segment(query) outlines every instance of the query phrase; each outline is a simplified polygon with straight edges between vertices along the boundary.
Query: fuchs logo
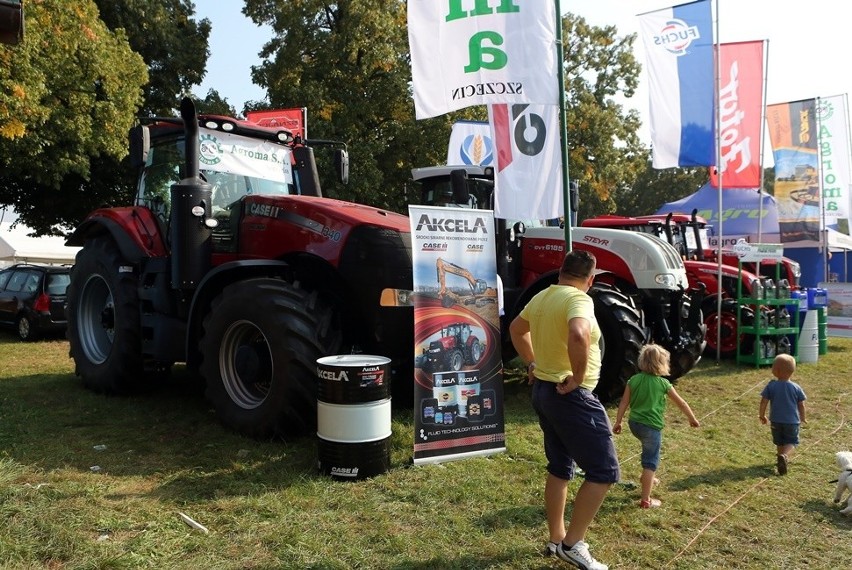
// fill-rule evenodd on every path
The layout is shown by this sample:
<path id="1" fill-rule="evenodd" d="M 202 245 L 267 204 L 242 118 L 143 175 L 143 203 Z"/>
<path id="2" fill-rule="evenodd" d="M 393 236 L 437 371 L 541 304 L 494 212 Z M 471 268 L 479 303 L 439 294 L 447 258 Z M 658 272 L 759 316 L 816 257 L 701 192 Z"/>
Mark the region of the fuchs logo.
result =
<path id="1" fill-rule="evenodd" d="M 476 233 L 480 231 L 484 234 L 488 234 L 486 223 L 483 218 L 477 218 L 472 222 L 468 219 L 446 219 L 436 218 L 430 219 L 429 215 L 424 213 L 421 216 L 416 227 L 416 231 L 421 231 L 424 226 L 431 232 L 438 231 L 464 233 Z"/>
<path id="2" fill-rule="evenodd" d="M 321 379 L 340 382 L 340 381 L 349 382 L 348 375 L 345 370 L 341 370 L 338 374 L 330 370 L 326 370 L 318 368 L 316 372 Z"/>
<path id="3" fill-rule="evenodd" d="M 661 46 L 674 55 L 678 56 L 686 54 L 689 47 L 693 41 L 700 39 L 700 33 L 697 26 L 691 26 L 682 20 L 678 19 L 672 19 L 667 22 L 658 35 L 653 37 L 654 45 Z"/>
<path id="4" fill-rule="evenodd" d="M 221 162 L 222 148 L 215 136 L 205 134 L 200 137 L 199 155 L 199 160 L 206 165 L 214 165 Z"/>
<path id="5" fill-rule="evenodd" d="M 424 243 L 421 251 L 448 251 L 448 244 L 444 243 Z"/>
<path id="6" fill-rule="evenodd" d="M 460 150 L 460 156 L 463 164 L 472 165 L 490 165 L 493 161 L 493 144 L 491 138 L 478 134 L 471 134 L 464 138 Z"/>

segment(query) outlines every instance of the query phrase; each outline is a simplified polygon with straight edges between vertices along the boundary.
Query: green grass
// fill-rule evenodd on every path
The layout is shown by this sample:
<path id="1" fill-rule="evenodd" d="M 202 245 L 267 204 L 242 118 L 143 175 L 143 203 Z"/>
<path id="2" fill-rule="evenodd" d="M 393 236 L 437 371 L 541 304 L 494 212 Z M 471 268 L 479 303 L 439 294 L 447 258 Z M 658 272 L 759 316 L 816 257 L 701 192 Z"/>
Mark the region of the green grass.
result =
<path id="1" fill-rule="evenodd" d="M 410 412 L 394 412 L 391 471 L 367 481 L 337 482 L 317 474 L 315 437 L 286 442 L 257 442 L 226 431 L 178 370 L 171 384 L 135 398 L 110 398 L 87 392 L 74 375 L 66 342 L 57 340 L 22 345 L 9 333 L 0 333 L 0 568 L 86 569 L 90 568 L 323 569 L 521 569 L 566 568 L 565 563 L 539 556 L 547 536 L 542 501 L 545 467 L 539 430 L 525 386 L 513 381 L 506 386 L 507 453 L 434 465 L 411 466 L 413 423 Z M 852 518 L 843 518 L 832 503 L 835 451 L 852 448 L 851 340 L 831 338 L 828 352 L 814 364 L 801 364 L 796 376 L 808 395 L 809 423 L 802 428 L 801 443 L 784 478 L 774 474 L 774 450 L 768 428 L 757 421 L 759 395 L 770 371 L 706 359 L 677 385 L 703 424 L 691 429 L 676 407 L 670 405 L 664 437 L 659 493 L 662 509 L 638 510 L 639 444 L 629 433 L 616 436 L 624 480 L 611 490 L 587 537 L 595 556 L 615 569 L 844 568 L 852 561 Z M 177 512 L 183 512 L 211 530 L 205 535 L 182 522 Z"/>

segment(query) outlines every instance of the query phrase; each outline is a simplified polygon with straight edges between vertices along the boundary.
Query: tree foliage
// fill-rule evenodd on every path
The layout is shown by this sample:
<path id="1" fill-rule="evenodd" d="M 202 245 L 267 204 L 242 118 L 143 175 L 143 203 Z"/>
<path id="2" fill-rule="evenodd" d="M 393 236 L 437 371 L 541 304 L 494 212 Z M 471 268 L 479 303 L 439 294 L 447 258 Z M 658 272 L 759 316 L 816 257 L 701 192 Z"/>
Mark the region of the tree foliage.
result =
<path id="1" fill-rule="evenodd" d="M 33 0 L 26 3 L 26 38 L 19 46 L 0 46 L 0 198 L 0 203 L 14 205 L 23 222 L 42 233 L 48 232 L 54 224 L 70 224 L 79 219 L 72 206 L 88 199 L 74 188 L 63 187 L 69 194 L 59 192 L 66 180 L 85 180 L 90 176 L 90 160 L 118 160 L 127 153 L 126 133 L 142 100 L 141 88 L 148 79 L 143 59 L 131 50 L 123 31 L 112 32 L 99 20 L 96 5 L 91 1 Z"/>
<path id="2" fill-rule="evenodd" d="M 632 186 L 619 188 L 614 197 L 617 207 L 615 213 L 626 216 L 650 215 L 657 211 L 663 204 L 681 199 L 694 193 L 709 180 L 708 170 L 704 167 L 683 168 L 653 169 L 650 159 L 645 164 L 645 168 Z"/>
<path id="3" fill-rule="evenodd" d="M 580 184 L 580 204 L 578 219 L 614 212 L 619 191 L 630 187 L 644 167 L 648 151 L 639 140 L 637 134 L 641 122 L 636 110 L 627 110 L 619 101 L 632 97 L 637 86 L 640 67 L 633 54 L 635 34 L 619 37 L 614 26 L 597 27 L 590 25 L 581 17 L 568 13 L 563 19 L 563 38 L 567 41 L 564 60 L 565 68 L 567 122 L 567 137 L 569 153 L 569 176 Z"/>
<path id="4" fill-rule="evenodd" d="M 194 5 L 190 0 L 90 0 L 63 3 L 56 0 L 33 0 L 27 3 L 27 36 L 24 43 L 15 49 L 0 50 L 0 57 L 9 58 L 13 82 L 0 89 L 0 104 L 5 94 L 15 97 L 18 89 L 27 89 L 27 103 L 38 103 L 39 110 L 11 108 L 9 117 L 34 121 L 30 139 L 7 137 L 9 153 L 1 145 L 2 156 L 31 156 L 35 148 L 42 152 L 35 162 L 19 162 L 21 169 L 4 169 L 0 177 L 0 203 L 14 205 L 23 222 L 39 233 L 56 233 L 76 226 L 91 210 L 104 205 L 129 205 L 135 189 L 135 181 L 124 159 L 128 151 L 127 131 L 139 115 L 174 115 L 181 97 L 202 80 L 209 52 L 207 43 L 211 27 L 208 20 L 193 21 Z M 219 111 L 233 111 L 212 91 L 204 100 L 204 104 Z M 17 132 L 21 127 L 16 123 L 3 127 L 3 110 L 0 106 L 0 131 Z M 0 69 L 0 86 L 4 76 Z"/>
<path id="5" fill-rule="evenodd" d="M 202 83 L 210 53 L 208 42 L 212 24 L 206 19 L 194 21 L 195 8 L 192 0 L 94 0 L 100 11 L 100 17 L 110 30 L 123 29 L 133 50 L 141 55 L 148 67 L 149 81 L 144 87 L 144 102 L 139 112 L 146 115 L 171 116 L 177 113 L 182 96 L 190 93 L 192 86 Z"/>

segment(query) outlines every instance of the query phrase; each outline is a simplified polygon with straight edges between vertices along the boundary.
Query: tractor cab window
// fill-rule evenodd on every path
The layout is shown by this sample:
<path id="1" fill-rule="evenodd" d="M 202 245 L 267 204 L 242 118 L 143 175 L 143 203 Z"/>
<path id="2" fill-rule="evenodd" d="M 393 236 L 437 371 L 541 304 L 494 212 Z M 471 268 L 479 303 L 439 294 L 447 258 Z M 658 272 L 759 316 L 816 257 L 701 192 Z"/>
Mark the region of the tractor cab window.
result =
<path id="1" fill-rule="evenodd" d="M 227 209 L 244 197 L 250 195 L 285 195 L 298 193 L 291 176 L 281 176 L 277 179 L 265 178 L 262 172 L 253 171 L 237 159 L 222 160 L 214 165 L 201 165 L 199 172 L 201 178 L 211 185 L 213 207 Z M 184 141 L 182 137 L 158 142 L 149 151 L 137 192 L 137 205 L 149 207 L 163 223 L 167 223 L 170 209 L 171 187 L 186 178 Z M 290 161 L 290 151 L 283 148 L 284 160 Z"/>

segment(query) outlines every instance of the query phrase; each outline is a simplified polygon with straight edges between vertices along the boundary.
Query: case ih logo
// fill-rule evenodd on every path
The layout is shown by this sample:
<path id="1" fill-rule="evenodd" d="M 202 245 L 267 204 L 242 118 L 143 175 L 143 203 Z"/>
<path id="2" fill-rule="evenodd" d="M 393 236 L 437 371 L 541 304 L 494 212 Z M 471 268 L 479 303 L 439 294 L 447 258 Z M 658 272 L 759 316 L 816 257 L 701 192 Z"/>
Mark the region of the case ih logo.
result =
<path id="1" fill-rule="evenodd" d="M 686 54 L 689 47 L 693 41 L 700 38 L 699 30 L 697 26 L 690 26 L 682 20 L 678 19 L 672 19 L 667 22 L 658 35 L 653 37 L 654 45 L 663 47 L 672 54 L 678 56 Z"/>
<path id="2" fill-rule="evenodd" d="M 199 155 L 200 153 L 199 160 L 206 165 L 215 165 L 221 161 L 222 148 L 217 139 L 211 135 L 202 135 L 200 138 Z"/>
<path id="3" fill-rule="evenodd" d="M 444 252 L 448 250 L 448 243 L 424 243 L 421 251 L 430 252 Z"/>

